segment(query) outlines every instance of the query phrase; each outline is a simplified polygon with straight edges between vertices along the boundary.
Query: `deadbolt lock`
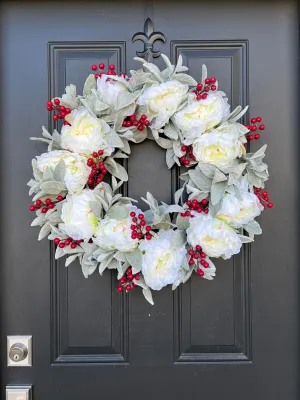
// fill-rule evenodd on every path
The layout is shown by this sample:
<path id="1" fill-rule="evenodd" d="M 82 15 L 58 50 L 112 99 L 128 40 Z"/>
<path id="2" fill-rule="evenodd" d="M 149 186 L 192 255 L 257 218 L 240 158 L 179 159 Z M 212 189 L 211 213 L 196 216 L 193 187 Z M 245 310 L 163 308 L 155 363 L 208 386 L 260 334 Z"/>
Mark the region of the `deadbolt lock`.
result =
<path id="1" fill-rule="evenodd" d="M 9 353 L 9 357 L 12 361 L 17 362 L 23 361 L 27 356 L 28 354 L 28 348 L 22 343 L 14 343 L 10 348 Z"/>

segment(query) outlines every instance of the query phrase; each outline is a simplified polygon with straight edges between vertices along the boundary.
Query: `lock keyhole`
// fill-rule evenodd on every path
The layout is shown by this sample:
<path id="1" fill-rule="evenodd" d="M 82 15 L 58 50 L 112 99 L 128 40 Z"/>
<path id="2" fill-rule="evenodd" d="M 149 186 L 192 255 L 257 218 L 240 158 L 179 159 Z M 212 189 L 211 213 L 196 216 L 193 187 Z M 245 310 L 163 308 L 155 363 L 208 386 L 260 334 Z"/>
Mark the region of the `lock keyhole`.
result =
<path id="1" fill-rule="evenodd" d="M 26 346 L 24 344 L 20 343 L 16 343 L 12 345 L 9 351 L 9 357 L 12 361 L 17 362 L 23 361 L 27 356 L 28 354 L 28 350 Z"/>

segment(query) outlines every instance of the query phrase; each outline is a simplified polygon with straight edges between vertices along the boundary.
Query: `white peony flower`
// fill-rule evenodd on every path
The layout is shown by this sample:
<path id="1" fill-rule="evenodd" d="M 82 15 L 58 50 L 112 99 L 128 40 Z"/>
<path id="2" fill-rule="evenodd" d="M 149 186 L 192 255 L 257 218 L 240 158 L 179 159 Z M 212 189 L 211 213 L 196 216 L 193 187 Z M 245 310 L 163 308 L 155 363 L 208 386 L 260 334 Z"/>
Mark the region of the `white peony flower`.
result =
<path id="1" fill-rule="evenodd" d="M 131 236 L 132 232 L 131 227 L 132 222 L 129 213 L 133 211 L 140 215 L 141 211 L 134 206 L 128 205 L 128 217 L 123 219 L 119 220 L 114 219 L 107 216 L 99 223 L 95 236 L 94 243 L 100 247 L 106 250 L 117 250 L 127 252 L 134 250 L 138 244 L 138 240 L 132 239 Z"/>
<path id="2" fill-rule="evenodd" d="M 112 79 L 108 79 L 107 75 L 103 75 L 102 77 L 97 79 L 97 90 L 99 93 L 101 100 L 102 101 L 106 104 L 116 109 L 117 99 L 120 92 L 128 91 L 128 90 L 125 84 L 119 81 L 115 81 Z M 125 79 L 124 80 L 126 83 Z"/>
<path id="3" fill-rule="evenodd" d="M 98 224 L 98 220 L 92 210 L 90 206 L 90 202 L 97 200 L 92 190 L 85 189 L 79 194 L 67 195 L 66 200 L 63 204 L 61 218 L 63 222 L 59 224 L 59 228 L 66 234 L 76 240 L 83 239 L 89 239 L 93 236 L 96 231 Z"/>
<path id="4" fill-rule="evenodd" d="M 185 246 L 173 240 L 175 238 L 176 232 L 172 230 L 166 231 L 161 229 L 158 233 L 158 237 L 154 237 L 152 240 L 143 242 L 140 246 L 140 250 L 142 251 L 142 272 L 146 283 L 152 290 L 159 290 L 163 287 L 169 284 L 172 284 L 181 278 L 182 272 L 181 266 L 186 252 Z"/>
<path id="5" fill-rule="evenodd" d="M 222 221 L 216 218 L 212 218 L 210 215 L 205 216 L 199 213 L 198 216 L 194 218 L 190 218 L 190 225 L 187 231 L 187 242 L 193 247 L 200 245 L 205 253 L 210 257 L 221 257 L 228 260 L 232 255 L 239 253 L 242 244 L 241 240 L 235 230 Z"/>
<path id="6" fill-rule="evenodd" d="M 244 135 L 241 135 L 239 129 L 239 124 L 231 123 L 224 123 L 223 125 L 209 132 L 204 133 L 193 142 L 193 153 L 197 161 L 216 165 L 217 166 L 224 166 L 232 164 L 237 159 L 247 152 L 243 144 L 245 142 Z"/>
<path id="7" fill-rule="evenodd" d="M 64 118 L 72 125 L 63 125 L 61 132 L 61 146 L 65 149 L 73 151 L 82 154 L 90 154 L 95 151 L 102 150 L 104 151 L 104 155 L 109 155 L 115 150 L 111 147 L 110 147 L 107 141 L 106 135 L 111 129 L 108 124 L 104 121 L 91 115 L 86 108 L 81 108 L 73 111 Z"/>
<path id="8" fill-rule="evenodd" d="M 260 215 L 264 208 L 255 194 L 248 192 L 247 177 L 246 175 L 240 179 L 240 189 L 242 200 L 239 199 L 233 195 L 228 193 L 223 196 L 221 207 L 216 217 L 221 220 L 233 227 L 239 228 L 253 220 L 256 217 Z"/>
<path id="9" fill-rule="evenodd" d="M 63 160 L 65 164 L 66 168 L 64 179 L 64 183 L 65 183 L 69 193 L 73 194 L 82 190 L 86 183 L 89 175 L 91 171 L 91 168 L 87 166 L 87 159 L 75 153 L 70 152 L 65 150 L 54 150 L 36 157 L 37 159 L 37 166 L 40 171 L 45 172 L 46 168 L 48 167 L 54 170 L 56 166 L 59 162 Z"/>
<path id="10" fill-rule="evenodd" d="M 213 128 L 219 124 L 223 118 L 229 115 L 230 108 L 227 97 L 223 97 L 223 93 L 218 91 L 216 92 L 210 92 L 206 99 L 196 100 L 193 101 L 174 115 L 174 121 L 178 128 L 182 131 L 185 138 L 184 143 L 189 145 L 204 132 Z"/>
<path id="11" fill-rule="evenodd" d="M 151 117 L 155 118 L 151 126 L 151 127 L 155 129 L 159 129 L 165 125 L 169 120 L 172 115 L 176 112 L 179 105 L 182 101 L 188 90 L 188 85 L 182 84 L 179 82 L 174 80 L 172 81 L 168 81 L 157 85 L 153 85 L 147 89 L 145 91 L 138 99 L 138 104 L 147 106 Z"/>

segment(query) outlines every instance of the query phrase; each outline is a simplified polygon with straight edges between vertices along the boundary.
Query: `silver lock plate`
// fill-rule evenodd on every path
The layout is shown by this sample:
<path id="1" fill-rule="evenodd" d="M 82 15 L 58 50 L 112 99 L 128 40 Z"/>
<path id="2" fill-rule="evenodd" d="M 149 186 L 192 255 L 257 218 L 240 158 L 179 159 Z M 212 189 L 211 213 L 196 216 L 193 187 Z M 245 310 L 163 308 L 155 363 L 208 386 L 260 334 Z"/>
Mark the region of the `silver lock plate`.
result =
<path id="1" fill-rule="evenodd" d="M 7 336 L 7 366 L 32 366 L 32 336 Z M 22 349 L 25 349 L 25 355 L 24 359 L 22 359 Z"/>
<path id="2" fill-rule="evenodd" d="M 27 385 L 23 386 L 7 386 L 6 389 L 6 400 L 32 400 L 32 395 L 31 386 Z"/>

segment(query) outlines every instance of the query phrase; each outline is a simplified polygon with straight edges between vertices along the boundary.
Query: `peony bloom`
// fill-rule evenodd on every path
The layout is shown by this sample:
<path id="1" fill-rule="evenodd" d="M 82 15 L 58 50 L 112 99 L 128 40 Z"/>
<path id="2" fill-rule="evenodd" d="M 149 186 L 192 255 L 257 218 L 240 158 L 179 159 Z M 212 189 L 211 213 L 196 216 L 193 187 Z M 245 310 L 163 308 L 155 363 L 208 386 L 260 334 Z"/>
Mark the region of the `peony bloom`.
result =
<path id="1" fill-rule="evenodd" d="M 106 250 L 117 250 L 125 252 L 129 252 L 133 250 L 137 247 L 138 243 L 137 239 L 132 239 L 131 236 L 132 232 L 131 227 L 132 222 L 129 216 L 129 212 L 133 211 L 137 213 L 141 213 L 141 211 L 137 209 L 137 207 L 129 205 L 128 208 L 128 217 L 125 219 L 118 220 L 111 218 L 107 216 L 100 222 L 95 235 L 94 243 L 100 247 Z"/>
<path id="2" fill-rule="evenodd" d="M 146 283 L 152 290 L 159 290 L 163 287 L 169 284 L 172 284 L 181 278 L 182 272 L 181 266 L 185 255 L 186 255 L 186 250 L 184 246 L 175 244 L 172 240 L 176 233 L 172 230 L 167 231 L 163 230 L 159 230 L 157 238 L 155 236 L 152 240 L 143 242 L 140 246 L 140 250 L 142 251 L 142 272 Z"/>
<path id="3" fill-rule="evenodd" d="M 163 127 L 169 120 L 172 115 L 176 112 L 179 105 L 182 101 L 188 90 L 188 85 L 182 84 L 180 82 L 173 80 L 175 81 L 169 81 L 157 85 L 153 85 L 147 89 L 145 91 L 138 100 L 138 104 L 147 106 L 149 111 L 150 116 L 155 118 L 151 126 L 151 127 L 155 129 L 159 129 Z"/>
<path id="4" fill-rule="evenodd" d="M 87 159 L 75 153 L 70 152 L 65 150 L 54 150 L 36 157 L 37 159 L 37 166 L 40 171 L 44 172 L 46 169 L 48 167 L 54 170 L 56 166 L 59 162 L 63 160 L 65 164 L 66 168 L 64 179 L 68 192 L 71 194 L 81 191 L 84 187 L 87 181 L 89 175 L 91 171 L 91 168 L 87 166 Z"/>
<path id="5" fill-rule="evenodd" d="M 109 125 L 104 121 L 91 115 L 86 108 L 81 108 L 73 111 L 64 118 L 72 125 L 63 125 L 61 133 L 61 146 L 65 149 L 73 151 L 82 154 L 90 154 L 95 151 L 102 150 L 104 151 L 104 155 L 109 155 L 115 150 L 108 145 L 106 135 L 110 130 Z"/>
<path id="6" fill-rule="evenodd" d="M 126 85 L 119 81 L 115 81 L 112 79 L 107 79 L 107 75 L 103 75 L 102 77 L 97 79 L 97 90 L 100 94 L 101 100 L 103 102 L 111 107 L 115 108 L 117 103 L 117 99 L 120 92 L 128 91 Z"/>
<path id="7" fill-rule="evenodd" d="M 94 202 L 98 200 L 96 198 L 92 190 L 85 189 L 79 194 L 67 195 L 66 200 L 63 204 L 61 218 L 63 222 L 59 224 L 59 228 L 66 234 L 76 240 L 83 239 L 89 239 L 93 236 L 96 231 L 98 224 L 98 220 L 94 214 L 90 206 L 90 202 Z"/>
<path id="8" fill-rule="evenodd" d="M 241 157 L 246 152 L 243 144 L 245 140 L 243 135 L 240 135 L 238 124 L 230 123 L 226 123 L 221 126 L 209 132 L 203 134 L 193 142 L 193 153 L 197 161 L 216 165 L 217 166 L 226 166 L 232 164 L 236 159 Z"/>
<path id="9" fill-rule="evenodd" d="M 260 215 L 264 208 L 260 202 L 255 194 L 248 192 L 247 176 L 245 174 L 240 180 L 240 189 L 242 200 L 238 199 L 234 195 L 230 194 L 225 194 L 222 200 L 222 204 L 220 209 L 216 217 L 217 218 L 225 222 L 231 226 L 237 228 L 239 228 L 253 220 L 256 217 Z"/>
<path id="10" fill-rule="evenodd" d="M 230 107 L 228 103 L 228 99 L 222 95 L 222 92 L 209 92 L 206 99 L 196 100 L 193 101 L 174 115 L 174 121 L 178 128 L 182 131 L 185 138 L 185 144 L 192 144 L 194 140 L 204 132 L 213 128 L 219 124 L 223 118 L 229 115 Z"/>
<path id="11" fill-rule="evenodd" d="M 204 216 L 198 213 L 198 216 L 194 218 L 190 218 L 190 225 L 187 231 L 187 241 L 193 248 L 197 245 L 201 245 L 204 252 L 210 257 L 221 257 L 228 260 L 233 255 L 239 253 L 242 244 L 241 240 L 235 230 L 222 221 L 216 218 L 212 218 L 210 215 Z"/>

